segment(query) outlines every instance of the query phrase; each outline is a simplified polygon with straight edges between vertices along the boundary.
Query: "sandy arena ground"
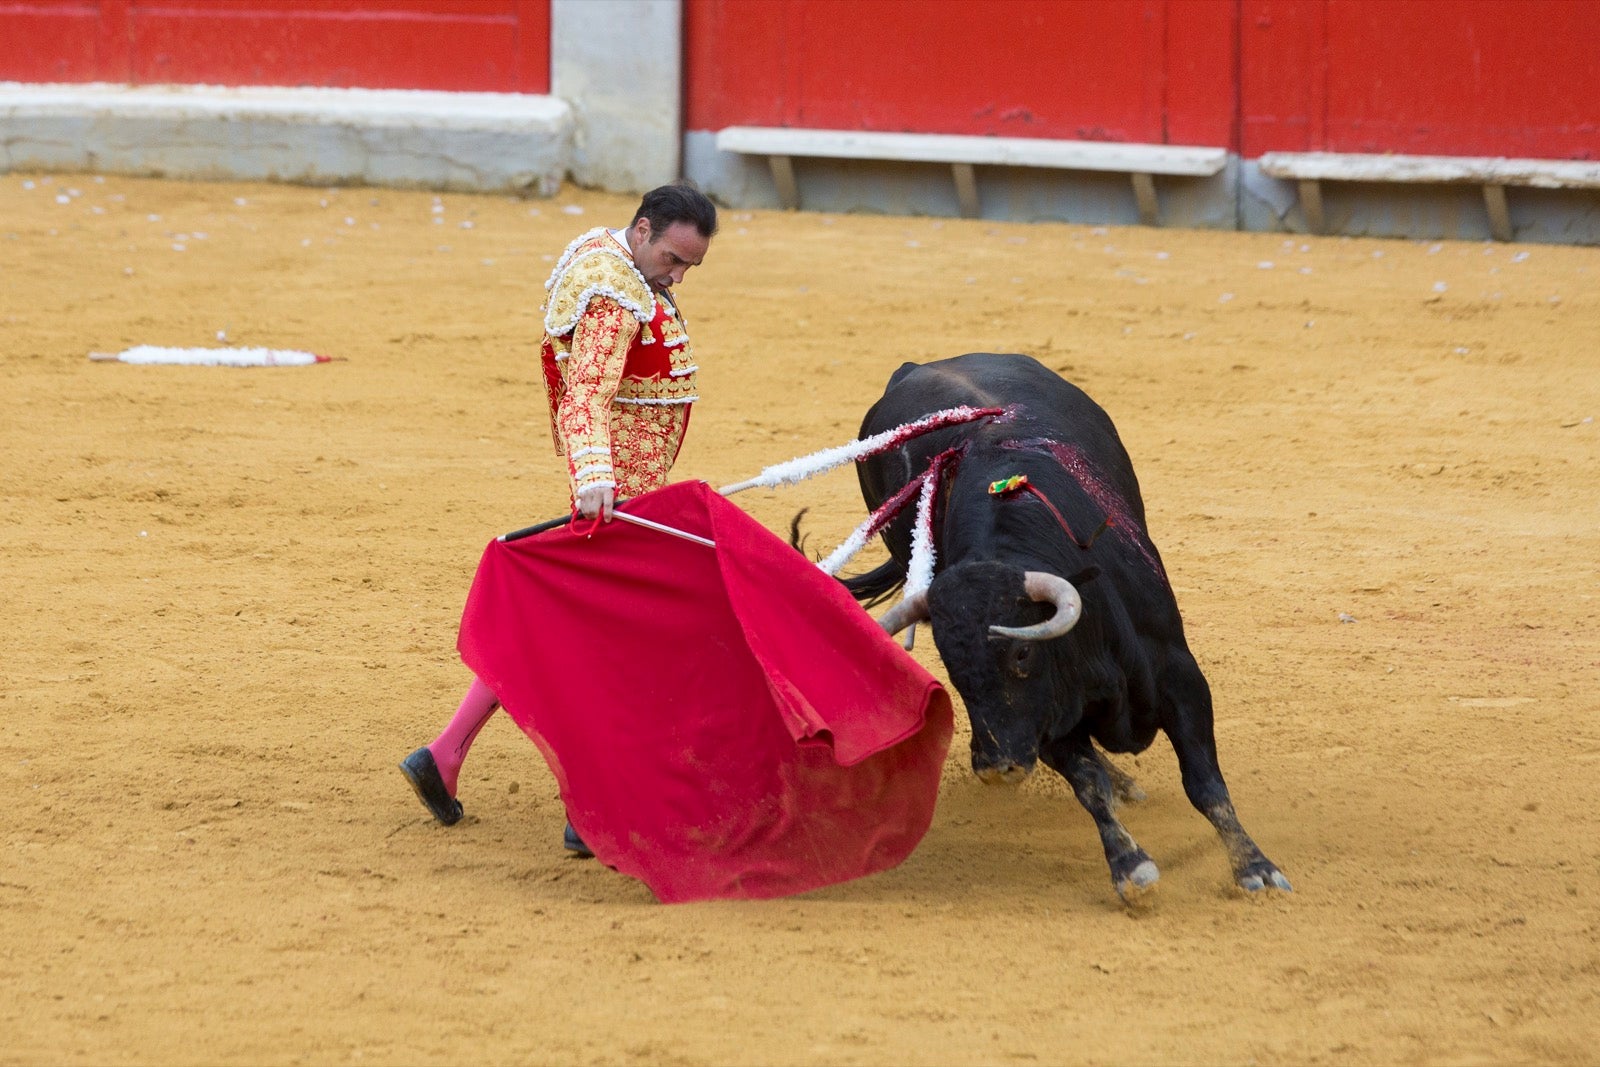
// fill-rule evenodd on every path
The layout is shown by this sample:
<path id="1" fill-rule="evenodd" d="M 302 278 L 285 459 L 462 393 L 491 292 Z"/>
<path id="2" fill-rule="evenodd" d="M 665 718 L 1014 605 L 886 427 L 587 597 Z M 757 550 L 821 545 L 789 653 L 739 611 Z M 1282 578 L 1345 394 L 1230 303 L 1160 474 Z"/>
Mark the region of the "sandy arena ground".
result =
<path id="1" fill-rule="evenodd" d="M 973 350 L 1030 351 L 1083 386 L 1112 413 L 1134 458 L 1196 653 L 1216 693 L 1220 755 L 1244 823 L 1297 887 L 1293 896 L 1236 894 L 1214 832 L 1186 802 L 1164 740 L 1130 766 L 1150 795 L 1125 818 L 1164 873 L 1155 906 L 1134 914 L 1117 903 L 1090 820 L 1047 770 L 1013 792 L 977 783 L 958 734 L 933 828 L 898 870 L 791 900 L 661 907 L 639 884 L 560 850 L 561 807 L 539 754 L 504 716 L 488 726 L 462 780 L 467 820 L 446 830 L 420 809 L 394 764 L 443 725 L 468 677 L 453 653 L 458 610 L 485 541 L 565 508 L 535 364 L 543 281 L 554 255 L 582 228 L 626 222 L 633 200 L 568 189 L 550 202 L 404 192 L 0 174 L 0 533 L 5 611 L 0 713 L 0 1063 L 1117 1064 L 1135 1063 L 1584 1064 L 1600 1058 L 1600 530 L 1600 250 L 728 211 L 708 261 L 680 289 L 702 368 L 702 400 L 676 473 L 720 484 L 848 438 L 893 367 Z M 91 364 L 86 354 L 139 344 L 212 345 L 308 348 L 340 359 L 318 367 L 247 370 Z M 775 530 L 806 505 L 819 551 L 837 544 L 862 513 L 851 473 L 738 499 Z"/>

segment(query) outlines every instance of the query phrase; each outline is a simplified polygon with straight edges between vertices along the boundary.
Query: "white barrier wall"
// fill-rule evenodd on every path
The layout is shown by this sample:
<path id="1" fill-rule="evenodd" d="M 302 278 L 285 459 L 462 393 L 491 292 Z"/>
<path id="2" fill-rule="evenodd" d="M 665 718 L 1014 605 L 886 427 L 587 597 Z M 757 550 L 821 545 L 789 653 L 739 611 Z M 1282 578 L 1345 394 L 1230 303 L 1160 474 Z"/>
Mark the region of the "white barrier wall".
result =
<path id="1" fill-rule="evenodd" d="M 641 192 L 676 179 L 680 175 L 682 88 L 682 0 L 551 0 L 551 94 L 570 103 L 574 116 L 571 176 L 577 184 L 620 192 Z"/>
<path id="2" fill-rule="evenodd" d="M 262 87 L 83 85 L 29 85 L 0 82 L 0 170 L 79 170 L 183 178 L 261 179 L 326 184 L 358 183 L 552 195 L 566 174 L 571 153 L 572 115 L 568 104 L 554 97 L 522 94 Z"/>

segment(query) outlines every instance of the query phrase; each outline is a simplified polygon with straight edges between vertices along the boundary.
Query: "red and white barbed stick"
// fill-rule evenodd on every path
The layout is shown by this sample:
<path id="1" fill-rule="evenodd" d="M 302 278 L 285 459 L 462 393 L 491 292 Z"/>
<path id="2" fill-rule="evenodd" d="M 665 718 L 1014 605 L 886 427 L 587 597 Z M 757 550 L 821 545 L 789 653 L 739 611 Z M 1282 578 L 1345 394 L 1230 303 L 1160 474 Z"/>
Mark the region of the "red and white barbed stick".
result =
<path id="1" fill-rule="evenodd" d="M 879 505 L 847 538 L 835 551 L 817 564 L 824 573 L 832 576 L 867 544 L 869 540 L 891 522 L 922 487 L 923 478 L 913 480 Z"/>
<path id="2" fill-rule="evenodd" d="M 925 591 L 931 585 L 936 553 L 932 531 L 932 510 L 945 465 L 961 452 L 961 448 L 953 448 L 934 457 L 926 471 L 884 502 L 828 557 L 818 563 L 818 568 L 831 577 L 862 549 L 870 538 L 880 531 L 901 512 L 914 494 L 918 499 L 912 544 L 911 558 L 903 591 L 903 600 Z M 906 630 L 904 646 L 908 651 L 912 649 L 915 637 L 915 624 Z"/>
<path id="3" fill-rule="evenodd" d="M 928 500 L 928 512 L 925 517 L 919 505 L 918 531 L 913 534 L 913 569 L 924 571 L 931 582 L 932 560 L 931 513 L 933 496 L 947 464 L 964 450 L 958 446 L 934 456 L 923 474 L 913 479 L 876 508 L 833 553 L 818 563 L 819 569 L 832 576 L 866 545 L 868 541 L 897 517 L 910 501 L 920 493 Z M 918 537 L 925 542 L 925 564 L 919 565 L 917 554 Z"/>
<path id="4" fill-rule="evenodd" d="M 902 603 L 924 593 L 931 585 L 935 563 L 936 553 L 932 531 L 932 515 L 934 499 L 937 495 L 943 464 L 936 458 L 923 478 L 918 501 L 911 548 L 911 556 L 902 593 Z M 916 632 L 916 623 L 907 628 L 902 645 L 908 651 L 913 650 Z"/>
<path id="5" fill-rule="evenodd" d="M 1006 407 L 977 408 L 964 406 L 946 409 L 863 440 L 858 440 L 764 469 L 757 477 L 719 490 L 724 497 L 751 488 L 792 484 L 847 463 L 874 456 L 931 431 L 988 417 L 1003 418 L 1012 412 Z M 931 582 L 933 559 L 931 520 L 933 502 L 945 464 L 963 449 L 957 447 L 935 455 L 926 472 L 885 501 L 827 558 L 817 565 L 831 577 L 920 492 L 911 570 L 908 579 L 909 592 L 918 592 Z M 714 547 L 715 542 L 687 532 L 615 511 L 614 517 Z M 501 541 L 516 540 L 569 522 L 565 517 L 500 536 Z"/>
<path id="6" fill-rule="evenodd" d="M 935 555 L 931 526 L 933 504 L 945 465 L 962 450 L 959 446 L 934 456 L 926 471 L 879 505 L 818 567 L 831 577 L 865 547 L 866 543 L 892 521 L 915 495 L 919 499 L 913 533 L 912 554 L 905 587 L 907 596 L 921 592 L 931 584 Z M 928 432 L 985 418 L 1004 418 L 1011 414 L 1010 408 L 961 406 L 936 412 L 887 431 L 764 469 L 758 477 L 720 489 L 724 497 L 754 487 L 773 487 L 794 483 L 845 464 L 885 452 Z"/>
<path id="7" fill-rule="evenodd" d="M 271 349 L 259 347 L 233 347 L 213 348 L 140 345 L 117 353 L 94 352 L 88 357 L 95 361 L 117 361 L 132 364 L 214 365 L 229 366 L 301 366 L 334 361 L 332 357 L 302 351 Z"/>
<path id="8" fill-rule="evenodd" d="M 791 485 L 820 473 L 887 451 L 928 432 L 986 417 L 1002 417 L 1011 413 L 1009 408 L 960 406 L 933 413 L 922 418 L 864 439 L 860 439 L 765 468 L 754 478 L 722 488 L 719 492 L 724 496 L 759 487 L 775 488 L 781 485 Z"/>
<path id="9" fill-rule="evenodd" d="M 908 599 L 927 590 L 932 581 L 936 554 L 932 530 L 933 503 L 938 492 L 943 463 L 937 458 L 922 479 L 922 487 L 919 495 L 911 547 L 911 554 L 903 596 Z"/>

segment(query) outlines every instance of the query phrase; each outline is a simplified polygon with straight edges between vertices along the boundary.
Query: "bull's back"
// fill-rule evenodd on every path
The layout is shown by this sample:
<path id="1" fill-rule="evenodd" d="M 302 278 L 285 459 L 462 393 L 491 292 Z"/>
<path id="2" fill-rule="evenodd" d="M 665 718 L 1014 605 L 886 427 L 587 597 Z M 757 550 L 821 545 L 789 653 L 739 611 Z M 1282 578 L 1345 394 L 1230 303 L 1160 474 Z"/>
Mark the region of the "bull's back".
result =
<path id="1" fill-rule="evenodd" d="M 1032 357 L 1020 354 L 971 353 L 924 364 L 905 363 L 892 374 L 882 398 L 869 409 L 860 431 L 862 438 L 912 422 L 934 412 L 959 406 L 1012 408 L 1013 418 L 952 427 L 923 435 L 902 448 L 859 464 L 858 471 L 866 503 L 875 506 L 924 470 L 929 457 L 964 441 L 979 446 L 1041 438 L 1076 447 L 1096 465 L 1142 518 L 1143 508 L 1136 476 L 1110 417 L 1091 397 Z"/>
<path id="2" fill-rule="evenodd" d="M 1020 418 L 1059 432 L 1072 427 L 1114 432 L 1107 414 L 1086 394 L 1032 357 L 1020 354 L 971 353 L 924 364 L 905 363 L 892 374 L 882 398 L 869 410 L 862 426 L 863 436 L 898 426 L 939 410 L 964 405 L 976 407 L 1010 406 L 1018 409 Z"/>

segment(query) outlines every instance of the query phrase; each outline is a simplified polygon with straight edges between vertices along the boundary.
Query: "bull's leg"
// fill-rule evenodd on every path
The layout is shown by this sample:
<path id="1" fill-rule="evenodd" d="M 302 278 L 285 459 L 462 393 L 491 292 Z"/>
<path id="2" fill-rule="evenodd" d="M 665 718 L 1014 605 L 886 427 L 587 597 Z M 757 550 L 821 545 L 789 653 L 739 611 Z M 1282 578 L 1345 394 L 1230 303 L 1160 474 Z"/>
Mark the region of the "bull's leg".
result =
<path id="1" fill-rule="evenodd" d="M 1114 800 L 1119 803 L 1137 803 L 1146 799 L 1146 794 L 1133 777 L 1116 766 L 1103 751 L 1094 748 L 1094 754 L 1104 768 L 1111 783 Z"/>
<path id="2" fill-rule="evenodd" d="M 1293 891 L 1290 882 L 1264 854 L 1240 824 L 1218 762 L 1213 729 L 1212 704 L 1208 684 L 1191 658 L 1185 669 L 1173 672 L 1178 677 L 1167 679 L 1162 688 L 1162 725 L 1175 751 L 1179 763 L 1184 789 L 1193 806 L 1213 824 L 1227 851 L 1236 883 L 1251 893 L 1271 887 L 1286 892 Z"/>
<path id="3" fill-rule="evenodd" d="M 1044 762 L 1063 776 L 1071 785 L 1078 799 L 1094 820 L 1101 839 L 1115 889 L 1125 903 L 1135 903 L 1154 888 L 1159 876 L 1158 868 L 1117 819 L 1114 813 L 1114 786 L 1105 761 L 1094 749 L 1087 737 L 1064 739 L 1045 745 L 1041 753 Z"/>

